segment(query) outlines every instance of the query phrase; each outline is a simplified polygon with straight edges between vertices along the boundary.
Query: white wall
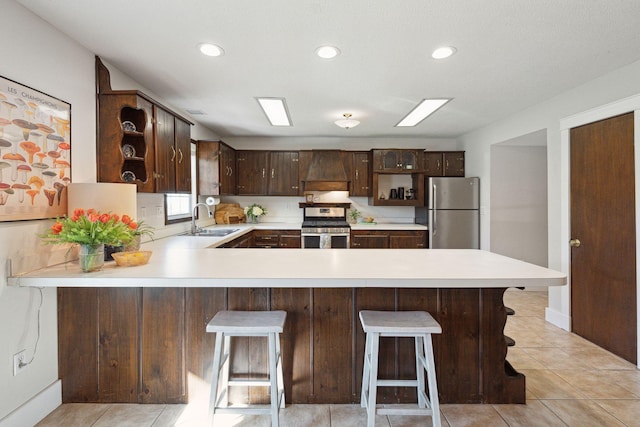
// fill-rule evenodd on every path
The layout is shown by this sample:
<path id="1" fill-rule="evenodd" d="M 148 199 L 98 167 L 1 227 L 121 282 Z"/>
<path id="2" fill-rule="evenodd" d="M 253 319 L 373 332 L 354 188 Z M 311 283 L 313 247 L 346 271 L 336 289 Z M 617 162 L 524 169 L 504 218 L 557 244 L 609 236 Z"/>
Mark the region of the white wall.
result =
<path id="1" fill-rule="evenodd" d="M 627 97 L 640 93 L 640 62 L 636 62 L 557 96 L 545 102 L 515 114 L 508 118 L 476 131 L 463 135 L 460 139 L 467 158 L 466 166 L 467 174 L 481 176 L 481 190 L 486 204 L 490 199 L 491 180 L 490 176 L 491 168 L 490 153 L 492 145 L 543 129 L 547 130 L 548 234 L 549 267 L 568 273 L 569 262 L 565 246 L 569 243 L 565 239 L 561 230 L 563 218 L 567 221 L 568 212 L 566 208 L 568 197 L 568 184 L 566 179 L 562 179 L 562 170 L 568 169 L 567 159 L 562 154 L 560 124 L 560 119 Z M 547 319 L 564 328 L 569 328 L 569 296 L 568 287 L 549 288 L 549 306 L 547 310 Z M 490 220 L 485 214 L 481 219 L 481 240 L 483 249 L 490 249 Z M 488 212 L 489 206 L 482 207 Z"/>
<path id="2" fill-rule="evenodd" d="M 299 206 L 299 202 L 305 202 L 303 197 L 246 196 L 222 196 L 220 200 L 224 203 L 238 203 L 242 208 L 256 203 L 267 209 L 268 213 L 260 219 L 260 223 L 301 223 L 303 218 L 302 210 Z M 332 192 L 315 192 L 316 202 L 350 202 L 352 208 L 359 210 L 363 217 L 372 216 L 376 222 L 393 223 L 414 223 L 414 207 L 399 207 L 369 206 L 367 197 L 349 197 L 346 191 L 334 191 Z"/>
<path id="3" fill-rule="evenodd" d="M 95 179 L 95 112 L 93 55 L 12 1 L 2 0 L 0 6 L 3 16 L 3 23 L 0 27 L 0 55 L 3 59 L 0 63 L 0 75 L 36 89 L 72 104 L 72 180 L 79 181 Z M 28 358 L 32 357 L 37 333 L 36 321 L 39 293 L 38 289 L 8 288 L 4 285 L 0 290 L 0 386 L 0 420 L 58 379 L 57 352 L 57 324 L 56 289 L 45 289 L 41 317 L 41 335 L 37 353 L 32 364 L 22 373 L 14 378 L 12 370 L 13 354 L 26 348 Z M 0 223 L 0 261 L 8 257 L 13 259 L 13 273 L 20 273 L 64 259 L 64 253 L 54 247 L 42 247 L 36 234 L 44 233 L 49 221 L 26 221 L 18 222 Z"/>
<path id="4" fill-rule="evenodd" d="M 95 111 L 94 54 L 56 30 L 12 0 L 0 0 L 0 8 L 3 18 L 0 27 L 0 58 L 0 75 L 64 100 L 72 105 L 72 178 L 74 182 L 96 182 L 95 147 Z M 33 363 L 17 376 L 13 377 L 13 354 L 25 348 L 28 360 L 33 355 L 37 332 L 37 311 L 40 301 L 39 289 L 7 288 L 3 275 L 0 286 L 0 424 L 14 422 L 15 411 L 58 379 L 57 319 L 56 290 L 51 288 L 44 289 L 41 316 L 41 336 Z M 50 225 L 51 221 L 16 221 L 0 223 L 0 267 L 8 257 L 12 260 L 13 275 L 64 261 L 66 250 L 55 246 L 42 246 L 37 234 L 42 234 Z M 152 207 L 162 202 L 162 195 L 144 195 L 142 199 Z M 215 138 L 215 134 L 203 128 L 197 128 L 195 138 Z"/>
<path id="5" fill-rule="evenodd" d="M 518 139 L 491 146 L 490 244 L 491 251 L 546 267 L 548 262 L 547 213 L 547 172 L 546 131 L 535 133 L 543 140 L 544 146 L 534 146 L 518 145 Z"/>

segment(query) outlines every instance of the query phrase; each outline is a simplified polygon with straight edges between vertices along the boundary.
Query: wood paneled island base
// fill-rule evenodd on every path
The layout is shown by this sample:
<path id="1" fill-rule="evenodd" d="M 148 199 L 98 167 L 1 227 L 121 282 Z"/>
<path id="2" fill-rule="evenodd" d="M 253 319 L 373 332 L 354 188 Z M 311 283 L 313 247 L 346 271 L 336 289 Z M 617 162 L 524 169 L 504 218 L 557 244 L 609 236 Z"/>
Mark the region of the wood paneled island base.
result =
<path id="1" fill-rule="evenodd" d="M 359 403 L 364 347 L 364 334 L 357 320 L 358 310 L 426 310 L 441 324 L 444 333 L 433 336 L 440 403 L 525 403 L 525 377 L 514 370 L 506 360 L 507 348 L 503 333 L 506 317 L 503 301 L 504 288 L 401 288 L 198 288 L 106 287 L 102 288 L 58 288 L 59 330 L 59 371 L 63 387 L 63 402 L 108 402 L 183 403 L 195 399 L 196 390 L 205 390 L 210 382 L 214 342 L 214 336 L 205 332 L 206 323 L 220 310 L 285 310 L 288 314 L 282 341 L 286 397 L 287 403 Z M 409 338 L 382 338 L 380 350 L 380 377 L 410 378 L 415 372 L 413 341 Z M 268 365 L 264 342 L 254 346 L 251 341 L 262 338 L 246 338 L 237 341 L 231 370 L 239 376 L 266 375 Z M 378 403 L 415 402 L 415 390 L 406 388 L 385 388 L 379 391 Z M 236 388 L 230 394 L 230 401 L 259 403 L 268 402 L 268 390 Z"/>

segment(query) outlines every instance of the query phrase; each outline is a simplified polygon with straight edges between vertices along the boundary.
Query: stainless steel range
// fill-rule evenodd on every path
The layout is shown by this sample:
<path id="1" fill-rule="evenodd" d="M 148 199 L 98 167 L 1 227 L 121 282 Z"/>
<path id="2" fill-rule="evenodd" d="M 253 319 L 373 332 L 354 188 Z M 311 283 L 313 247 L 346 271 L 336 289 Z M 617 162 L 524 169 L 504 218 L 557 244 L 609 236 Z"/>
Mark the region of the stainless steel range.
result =
<path id="1" fill-rule="evenodd" d="M 311 204 L 301 203 L 300 206 L 304 209 L 301 236 L 301 242 L 302 248 L 318 248 L 322 249 L 335 248 L 349 248 L 350 242 L 350 227 L 346 219 L 346 212 L 350 205 L 349 203 L 323 203 Z"/>

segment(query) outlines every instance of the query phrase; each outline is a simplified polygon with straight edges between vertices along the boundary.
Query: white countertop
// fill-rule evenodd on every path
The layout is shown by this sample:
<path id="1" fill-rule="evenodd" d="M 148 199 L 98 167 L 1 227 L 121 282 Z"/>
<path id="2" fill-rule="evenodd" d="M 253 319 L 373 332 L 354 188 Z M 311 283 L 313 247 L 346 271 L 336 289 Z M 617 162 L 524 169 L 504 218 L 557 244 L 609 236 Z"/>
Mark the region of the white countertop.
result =
<path id="1" fill-rule="evenodd" d="M 143 249 L 154 251 L 148 265 L 133 267 L 119 267 L 113 262 L 107 262 L 100 272 L 82 273 L 75 261 L 38 270 L 8 279 L 9 285 L 44 287 L 262 287 L 293 288 L 322 287 L 326 288 L 357 287 L 473 288 L 486 287 L 557 286 L 566 284 L 566 274 L 481 250 L 378 249 L 214 249 L 219 245 L 255 228 L 284 229 L 280 224 L 268 223 L 255 225 L 237 224 L 216 226 L 216 228 L 239 228 L 237 232 L 224 237 L 206 237 L 176 236 L 157 240 L 143 245 Z"/>

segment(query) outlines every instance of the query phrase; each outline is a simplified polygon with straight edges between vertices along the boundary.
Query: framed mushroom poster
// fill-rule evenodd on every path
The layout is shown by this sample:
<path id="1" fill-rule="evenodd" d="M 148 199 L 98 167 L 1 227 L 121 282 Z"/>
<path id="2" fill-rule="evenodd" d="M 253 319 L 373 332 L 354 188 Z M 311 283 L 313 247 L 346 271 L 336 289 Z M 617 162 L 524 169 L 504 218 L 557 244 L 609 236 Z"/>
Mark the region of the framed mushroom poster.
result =
<path id="1" fill-rule="evenodd" d="M 58 217 L 66 214 L 67 207 L 66 186 L 71 180 L 71 116 L 71 105 L 65 102 L 36 90 L 0 76 L 0 221 L 26 220 Z"/>

